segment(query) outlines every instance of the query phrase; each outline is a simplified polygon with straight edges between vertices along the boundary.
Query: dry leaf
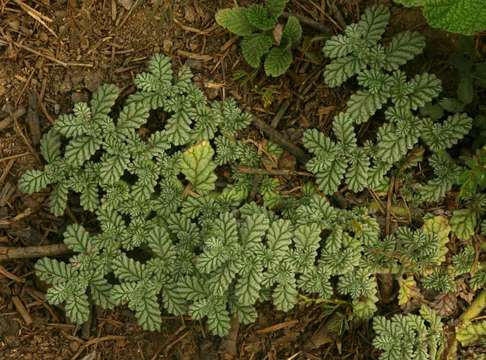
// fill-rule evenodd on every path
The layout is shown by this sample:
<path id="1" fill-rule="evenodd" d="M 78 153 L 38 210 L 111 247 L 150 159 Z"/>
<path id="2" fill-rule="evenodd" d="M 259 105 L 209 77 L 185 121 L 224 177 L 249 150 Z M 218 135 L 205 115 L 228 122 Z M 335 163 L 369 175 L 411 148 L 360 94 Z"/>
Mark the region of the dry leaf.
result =
<path id="1" fill-rule="evenodd" d="M 284 28 L 282 24 L 277 24 L 273 32 L 274 39 L 278 47 L 278 45 L 280 45 L 282 39 L 283 31 Z"/>
<path id="2" fill-rule="evenodd" d="M 455 313 L 457 309 L 457 297 L 453 294 L 447 293 L 449 294 L 442 294 L 437 296 L 431 306 L 435 310 L 436 310 L 439 315 L 443 317 L 449 316 Z"/>
<path id="3" fill-rule="evenodd" d="M 419 288 L 418 288 L 413 276 L 403 279 L 399 279 L 399 293 L 398 298 L 399 302 L 398 302 L 402 309 L 418 306 L 423 300 L 423 296 L 420 292 Z"/>

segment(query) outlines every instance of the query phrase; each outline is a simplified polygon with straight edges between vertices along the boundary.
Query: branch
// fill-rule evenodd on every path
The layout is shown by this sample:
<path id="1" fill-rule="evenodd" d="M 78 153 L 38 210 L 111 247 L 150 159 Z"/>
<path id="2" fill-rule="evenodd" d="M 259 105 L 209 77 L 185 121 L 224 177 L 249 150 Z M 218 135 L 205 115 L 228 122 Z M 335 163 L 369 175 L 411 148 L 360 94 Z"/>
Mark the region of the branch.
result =
<path id="1" fill-rule="evenodd" d="M 238 172 L 248 174 L 262 175 L 279 176 L 294 176 L 298 175 L 302 176 L 311 177 L 313 176 L 313 174 L 306 172 L 302 171 L 298 171 L 283 169 L 275 169 L 269 170 L 257 168 L 253 168 L 241 166 L 240 165 L 237 169 Z"/>
<path id="2" fill-rule="evenodd" d="M 295 156 L 300 163 L 305 164 L 309 160 L 309 156 L 299 147 L 294 144 L 279 132 L 263 121 L 255 117 L 253 120 L 254 125 L 262 131 L 274 142 L 282 147 L 290 153 Z"/>
<path id="3" fill-rule="evenodd" d="M 61 243 L 62 244 L 56 244 L 40 246 L 19 247 L 15 248 L 7 247 L 0 247 L 0 262 L 11 260 L 19 259 L 23 259 L 36 258 L 48 256 L 57 256 L 64 255 L 70 252 L 66 245 Z"/>
<path id="4" fill-rule="evenodd" d="M 330 28 L 305 16 L 297 14 L 292 14 L 285 12 L 281 15 L 285 18 L 288 18 L 289 16 L 293 16 L 297 18 L 302 24 L 307 26 L 313 28 L 313 29 L 323 33 L 332 34 L 332 32 Z"/>

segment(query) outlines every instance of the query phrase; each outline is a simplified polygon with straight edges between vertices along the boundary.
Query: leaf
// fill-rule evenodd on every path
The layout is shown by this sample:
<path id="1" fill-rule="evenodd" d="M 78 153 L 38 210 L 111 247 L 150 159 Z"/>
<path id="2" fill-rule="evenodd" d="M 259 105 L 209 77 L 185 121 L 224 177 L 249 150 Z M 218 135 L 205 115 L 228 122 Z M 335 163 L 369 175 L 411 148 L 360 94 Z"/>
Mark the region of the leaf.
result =
<path id="1" fill-rule="evenodd" d="M 462 74 L 460 77 L 457 89 L 457 94 L 458 98 L 464 105 L 468 105 L 469 104 L 473 101 L 474 95 L 474 87 L 473 78 L 471 74 Z"/>
<path id="2" fill-rule="evenodd" d="M 65 309 L 67 317 L 74 323 L 80 325 L 84 323 L 88 320 L 90 312 L 90 308 L 87 295 L 85 294 L 77 294 L 66 299 Z"/>
<path id="3" fill-rule="evenodd" d="M 351 156 L 350 165 L 346 174 L 346 181 L 351 191 L 358 192 L 363 190 L 367 187 L 368 183 L 368 176 L 370 165 L 370 160 L 364 151 L 357 151 Z"/>
<path id="4" fill-rule="evenodd" d="M 287 4 L 288 0 L 266 0 L 265 5 L 271 15 L 277 18 L 277 17 L 281 16 Z"/>
<path id="5" fill-rule="evenodd" d="M 398 303 L 402 308 L 414 300 L 420 301 L 423 297 L 420 292 L 419 288 L 418 288 L 413 276 L 404 279 L 400 278 L 399 281 L 399 286 Z"/>
<path id="6" fill-rule="evenodd" d="M 149 331 L 156 331 L 160 330 L 161 322 L 161 314 L 159 305 L 156 296 L 149 296 L 152 294 L 148 294 L 148 295 L 141 298 L 139 303 L 136 308 L 135 315 L 139 324 L 141 325 L 144 330 Z"/>
<path id="7" fill-rule="evenodd" d="M 476 212 L 471 209 L 460 209 L 454 211 L 452 216 L 450 220 L 450 224 L 453 232 L 459 239 L 466 241 L 470 239 L 474 235 L 477 222 L 477 217 Z"/>
<path id="8" fill-rule="evenodd" d="M 291 15 L 288 19 L 283 31 L 282 36 L 282 40 L 288 42 L 291 47 L 295 47 L 300 43 L 302 36 L 302 28 L 299 21 L 296 17 Z"/>
<path id="9" fill-rule="evenodd" d="M 370 45 L 376 44 L 381 38 L 387 27 L 390 15 L 388 8 L 382 5 L 372 6 L 366 8 L 358 24 L 358 26 L 362 32 L 363 39 Z"/>
<path id="10" fill-rule="evenodd" d="M 115 85 L 111 84 L 102 85 L 94 92 L 90 102 L 91 112 L 94 119 L 109 115 L 111 109 L 119 95 L 119 89 Z"/>
<path id="11" fill-rule="evenodd" d="M 325 66 L 324 74 L 325 82 L 328 86 L 332 87 L 336 87 L 341 85 L 347 80 L 360 71 L 364 67 L 355 56 L 344 56 L 344 57 L 340 57 L 332 61 L 332 62 Z"/>
<path id="12" fill-rule="evenodd" d="M 293 60 L 291 51 L 288 49 L 280 47 L 273 47 L 268 54 L 265 60 L 264 66 L 265 72 L 267 76 L 276 77 L 283 75 L 288 69 L 292 63 Z"/>
<path id="13" fill-rule="evenodd" d="M 191 147 L 183 153 L 179 163 L 180 169 L 187 179 L 192 184 L 193 190 L 201 194 L 208 193 L 214 189 L 217 177 L 214 171 L 216 167 L 212 159 L 214 155 L 214 151 L 208 141 L 204 141 Z"/>
<path id="14" fill-rule="evenodd" d="M 271 16 L 266 7 L 262 5 L 257 4 L 249 6 L 245 10 L 245 14 L 248 21 L 251 25 L 259 30 L 263 31 L 267 31 L 272 30 L 275 26 L 277 21 L 275 17 Z"/>
<path id="15" fill-rule="evenodd" d="M 273 44 L 273 41 L 270 35 L 264 34 L 255 34 L 247 37 L 243 38 L 240 44 L 242 51 L 243 56 L 248 64 L 254 68 L 258 68 L 260 65 L 262 56 L 268 53 Z"/>
<path id="16" fill-rule="evenodd" d="M 66 161 L 74 166 L 78 166 L 82 165 L 85 161 L 89 160 L 101 146 L 99 139 L 89 136 L 82 136 L 72 140 L 66 147 L 65 154 Z"/>
<path id="17" fill-rule="evenodd" d="M 61 216 L 63 215 L 67 205 L 68 195 L 69 189 L 66 184 L 62 183 L 58 183 L 54 188 L 50 195 L 49 200 L 49 206 L 52 213 L 57 216 Z"/>
<path id="18" fill-rule="evenodd" d="M 61 157 L 61 138 L 59 133 L 52 127 L 42 138 L 40 142 L 40 151 L 44 159 L 49 163 L 53 162 Z"/>
<path id="19" fill-rule="evenodd" d="M 447 218 L 439 215 L 425 220 L 422 228 L 425 234 L 431 234 L 435 235 L 439 243 L 439 247 L 438 256 L 435 260 L 436 264 L 439 265 L 443 263 L 446 259 L 446 255 L 448 251 L 447 244 L 449 241 L 449 235 L 451 231 L 451 227 Z"/>
<path id="20" fill-rule="evenodd" d="M 48 186 L 51 182 L 47 173 L 43 171 L 37 170 L 27 170 L 22 176 L 19 181 L 18 186 L 19 190 L 24 193 L 31 194 L 42 190 Z"/>
<path id="21" fill-rule="evenodd" d="M 466 347 L 471 345 L 476 342 L 484 341 L 486 334 L 486 320 L 481 320 L 473 322 L 468 321 L 463 323 L 459 325 L 456 331 L 456 339 L 460 342 L 462 346 Z"/>
<path id="22" fill-rule="evenodd" d="M 121 153 L 112 155 L 105 154 L 102 158 L 100 170 L 100 178 L 103 184 L 110 185 L 114 184 L 119 181 L 121 177 L 127 168 L 130 158 L 128 153 Z"/>
<path id="23" fill-rule="evenodd" d="M 72 250 L 76 252 L 83 253 L 87 253 L 91 251 L 90 237 L 89 233 L 86 231 L 84 227 L 78 224 L 72 224 L 67 227 L 63 235 L 64 237 L 64 243 Z"/>
<path id="24" fill-rule="evenodd" d="M 123 132 L 130 130 L 137 129 L 141 126 L 147 121 L 149 113 L 149 107 L 143 102 L 131 102 L 122 109 L 119 115 L 117 123 L 117 129 Z"/>
<path id="25" fill-rule="evenodd" d="M 380 109 L 381 109 L 388 99 L 387 95 L 383 93 L 372 93 L 368 91 L 364 90 L 358 90 L 356 93 L 352 94 L 347 103 L 347 108 L 345 114 L 356 123 L 359 124 L 366 122 Z"/>
<path id="26" fill-rule="evenodd" d="M 461 33 L 467 35 L 473 35 L 474 33 L 482 31 L 486 29 L 486 8 L 483 0 L 425 0 L 423 12 L 428 22 L 431 26 L 443 29 L 452 32 Z"/>
<path id="27" fill-rule="evenodd" d="M 45 257 L 37 261 L 35 265 L 35 270 L 38 277 L 42 280 L 47 282 L 47 283 L 55 285 L 55 284 L 64 283 L 74 276 L 74 270 L 71 265 L 57 260 Z"/>
<path id="28" fill-rule="evenodd" d="M 275 306 L 278 310 L 285 311 L 287 312 L 293 308 L 297 302 L 297 298 L 298 292 L 295 285 L 295 279 L 289 279 L 289 281 L 277 284 L 273 292 L 273 302 Z"/>
<path id="29" fill-rule="evenodd" d="M 129 257 L 123 253 L 113 259 L 112 266 L 114 274 L 121 280 L 128 281 L 142 281 L 144 278 L 145 265 Z"/>
<path id="30" fill-rule="evenodd" d="M 424 36 L 417 32 L 405 31 L 394 36 L 385 50 L 386 57 L 385 68 L 388 70 L 395 70 L 404 65 L 422 52 L 425 45 L 425 40 Z"/>
<path id="31" fill-rule="evenodd" d="M 415 110 L 421 107 L 430 102 L 439 95 L 442 89 L 441 82 L 434 74 L 422 73 L 423 74 L 418 74 L 409 82 L 413 90 L 408 97 L 408 105 L 410 109 Z"/>
<path id="32" fill-rule="evenodd" d="M 225 28 L 229 31 L 239 36 L 248 36 L 252 34 L 255 29 L 250 23 L 247 18 L 246 13 L 247 10 L 244 8 L 229 8 L 227 9 L 223 9 L 218 11 L 215 16 L 216 22 L 221 26 Z"/>

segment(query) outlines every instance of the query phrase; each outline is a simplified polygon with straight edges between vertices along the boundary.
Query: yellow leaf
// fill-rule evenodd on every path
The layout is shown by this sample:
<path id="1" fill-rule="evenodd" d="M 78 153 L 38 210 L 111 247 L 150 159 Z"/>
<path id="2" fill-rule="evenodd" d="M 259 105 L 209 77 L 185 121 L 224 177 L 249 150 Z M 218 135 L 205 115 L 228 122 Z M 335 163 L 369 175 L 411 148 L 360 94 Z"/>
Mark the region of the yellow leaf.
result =
<path id="1" fill-rule="evenodd" d="M 423 229 L 424 233 L 429 234 L 435 234 L 439 241 L 440 246 L 439 255 L 435 260 L 437 265 L 439 265 L 445 261 L 445 257 L 448 251 L 447 244 L 449 240 L 449 236 L 451 229 L 449 222 L 447 218 L 443 216 L 435 216 L 435 217 L 428 219 L 424 222 Z"/>
<path id="2" fill-rule="evenodd" d="M 414 299 L 420 299 L 422 296 L 413 277 L 413 276 L 403 279 L 399 279 L 399 286 L 398 305 L 402 306 L 406 305 Z"/>

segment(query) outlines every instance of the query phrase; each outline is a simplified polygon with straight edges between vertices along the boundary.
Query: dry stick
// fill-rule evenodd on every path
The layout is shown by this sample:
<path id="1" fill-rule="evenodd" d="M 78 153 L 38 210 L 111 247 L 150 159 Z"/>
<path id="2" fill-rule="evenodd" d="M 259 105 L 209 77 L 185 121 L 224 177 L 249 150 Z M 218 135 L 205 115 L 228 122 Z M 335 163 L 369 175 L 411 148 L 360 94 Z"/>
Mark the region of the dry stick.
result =
<path id="1" fill-rule="evenodd" d="M 24 321 L 27 326 L 29 326 L 33 322 L 32 318 L 29 313 L 25 306 L 21 300 L 18 296 L 12 296 L 12 301 L 18 313 L 20 314 Z"/>
<path id="2" fill-rule="evenodd" d="M 315 176 L 313 174 L 306 172 L 302 171 L 298 171 L 283 169 L 275 169 L 269 170 L 257 168 L 253 168 L 241 166 L 237 168 L 237 171 L 241 173 L 258 175 L 283 176 L 293 176 L 297 175 L 309 177 Z"/>
<path id="3" fill-rule="evenodd" d="M 0 262 L 11 260 L 19 259 L 23 259 L 36 258 L 49 256 L 53 257 L 67 254 L 71 251 L 66 245 L 62 244 L 51 244 L 51 245 L 20 247 L 13 248 L 11 247 L 0 247 Z"/>
<path id="4" fill-rule="evenodd" d="M 381 285 L 381 293 L 382 301 L 386 304 L 390 303 L 393 297 L 393 275 L 389 273 L 379 274 L 380 281 Z M 387 199 L 385 217 L 385 235 L 389 235 L 390 233 L 391 212 L 392 204 L 392 199 L 394 191 L 395 183 L 395 178 L 392 176 L 390 180 L 390 183 L 387 195 Z"/>
<path id="5" fill-rule="evenodd" d="M 125 336 L 109 335 L 107 336 L 102 337 L 98 338 L 95 338 L 86 342 L 82 345 L 78 351 L 71 359 L 71 360 L 75 360 L 82 354 L 84 350 L 86 350 L 89 346 L 97 344 L 101 342 L 108 341 L 116 341 L 125 340 L 126 338 Z"/>
<path id="6" fill-rule="evenodd" d="M 73 67 L 77 66 L 80 67 L 94 67 L 94 65 L 92 64 L 85 63 L 69 62 L 65 62 L 58 59 L 50 55 L 42 53 L 38 51 L 20 43 L 14 42 L 15 45 L 34 54 L 45 58 L 64 67 L 72 66 Z"/>
<path id="7" fill-rule="evenodd" d="M 290 104 L 289 100 L 286 100 L 281 106 L 273 119 L 271 123 L 271 125 L 273 128 L 277 128 L 280 121 L 285 114 L 290 105 Z"/>
<path id="8" fill-rule="evenodd" d="M 23 107 L 21 107 L 14 112 L 9 115 L 5 118 L 1 120 L 0 121 L 0 130 L 2 130 L 9 127 L 14 121 L 22 116 L 26 113 L 26 109 Z"/>
<path id="9" fill-rule="evenodd" d="M 475 299 L 463 314 L 459 318 L 459 322 L 456 326 L 456 328 L 462 324 L 466 322 L 470 321 L 477 317 L 486 307 L 486 290 L 482 290 L 482 291 Z M 455 332 L 454 334 L 454 338 L 452 343 L 449 348 L 447 355 L 447 360 L 451 360 L 456 359 L 457 347 L 457 340 Z"/>
<path id="10" fill-rule="evenodd" d="M 285 11 L 282 15 L 283 17 L 288 18 L 289 16 L 293 16 L 297 18 L 302 24 L 312 28 L 320 32 L 331 34 L 332 34 L 332 32 L 330 28 L 305 16 L 297 14 L 290 14 L 286 12 Z"/>
<path id="11" fill-rule="evenodd" d="M 304 164 L 309 160 L 309 156 L 299 147 L 294 144 L 279 132 L 263 121 L 255 117 L 253 120 L 254 125 L 262 131 L 274 142 L 282 147 L 297 158 L 298 161 Z"/>

